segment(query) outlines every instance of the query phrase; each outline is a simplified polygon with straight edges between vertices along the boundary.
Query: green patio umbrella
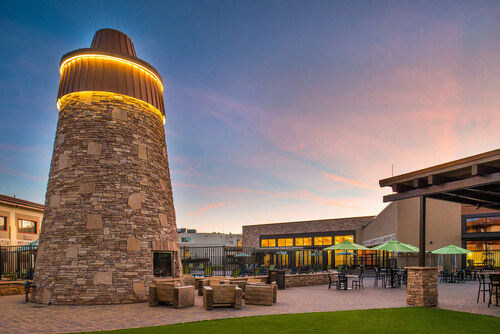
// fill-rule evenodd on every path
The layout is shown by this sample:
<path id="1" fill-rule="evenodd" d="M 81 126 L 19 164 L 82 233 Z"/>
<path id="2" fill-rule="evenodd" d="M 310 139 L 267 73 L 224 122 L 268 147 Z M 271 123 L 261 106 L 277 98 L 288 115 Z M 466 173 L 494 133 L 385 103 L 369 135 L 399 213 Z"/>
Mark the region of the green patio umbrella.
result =
<path id="1" fill-rule="evenodd" d="M 450 254 L 454 255 L 454 262 L 455 268 L 457 267 L 456 254 L 464 254 L 471 253 L 472 251 L 453 245 L 450 245 L 446 246 L 431 252 L 431 253 L 436 254 L 440 254 L 441 261 L 442 259 L 442 254 Z"/>
<path id="2" fill-rule="evenodd" d="M 352 242 L 348 240 L 346 240 L 342 242 L 341 243 L 324 248 L 323 251 L 336 250 L 342 250 L 346 251 L 351 250 L 370 250 L 370 249 L 366 247 Z M 347 254 L 345 254 L 345 261 L 343 262 L 347 263 Z"/>
<path id="3" fill-rule="evenodd" d="M 373 250 L 379 250 L 395 252 L 418 252 L 418 250 L 415 250 L 416 247 L 409 245 L 407 245 L 399 241 L 395 240 L 392 240 L 385 243 L 376 246 L 371 248 Z M 392 257 L 393 259 L 394 257 L 394 253 Z"/>
<path id="4" fill-rule="evenodd" d="M 419 247 L 414 246 L 410 244 L 404 244 L 407 246 L 413 249 L 415 253 L 416 252 L 419 252 Z"/>
<path id="5" fill-rule="evenodd" d="M 346 240 L 338 244 L 327 247 L 323 249 L 324 251 L 327 250 L 370 250 L 370 249 L 364 246 Z"/>
<path id="6" fill-rule="evenodd" d="M 391 240 L 391 241 L 372 247 L 371 250 L 380 250 L 396 252 L 417 252 L 417 250 L 415 250 L 416 246 L 410 246 L 396 240 Z"/>

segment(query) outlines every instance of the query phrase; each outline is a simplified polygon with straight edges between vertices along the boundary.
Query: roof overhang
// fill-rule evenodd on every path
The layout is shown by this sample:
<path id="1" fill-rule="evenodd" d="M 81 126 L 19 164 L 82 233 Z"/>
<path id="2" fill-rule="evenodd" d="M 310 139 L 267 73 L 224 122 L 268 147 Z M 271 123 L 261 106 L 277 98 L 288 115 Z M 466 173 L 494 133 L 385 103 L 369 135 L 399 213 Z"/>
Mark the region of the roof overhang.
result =
<path id="1" fill-rule="evenodd" d="M 388 202 L 421 196 L 493 209 L 500 209 L 500 149 L 469 157 L 385 179 L 378 181 L 381 187 L 391 186 L 393 193 L 383 197 L 383 202 Z"/>

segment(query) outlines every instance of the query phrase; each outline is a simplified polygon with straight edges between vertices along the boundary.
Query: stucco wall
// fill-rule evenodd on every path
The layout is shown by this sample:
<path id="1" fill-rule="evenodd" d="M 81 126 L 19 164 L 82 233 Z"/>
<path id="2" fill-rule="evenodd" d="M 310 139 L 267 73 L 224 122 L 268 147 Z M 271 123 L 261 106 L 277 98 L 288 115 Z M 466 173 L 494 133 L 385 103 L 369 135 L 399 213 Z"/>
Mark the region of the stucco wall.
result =
<path id="1" fill-rule="evenodd" d="M 7 217 L 7 231 L 0 231 L 0 239 L 6 240 L 10 239 L 9 246 L 17 246 L 19 243 L 23 244 L 37 240 L 40 232 L 43 214 L 42 210 L 30 209 L 4 203 L 0 203 L 0 216 Z M 18 233 L 17 223 L 18 225 L 18 219 L 25 219 L 37 222 L 37 234 L 27 233 Z"/>

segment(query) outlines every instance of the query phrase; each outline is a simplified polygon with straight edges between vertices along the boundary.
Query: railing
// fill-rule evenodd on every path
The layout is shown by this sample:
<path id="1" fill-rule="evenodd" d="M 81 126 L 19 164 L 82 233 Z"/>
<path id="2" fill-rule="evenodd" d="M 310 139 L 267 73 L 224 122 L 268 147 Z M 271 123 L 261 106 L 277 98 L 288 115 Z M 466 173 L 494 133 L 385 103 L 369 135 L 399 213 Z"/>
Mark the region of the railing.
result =
<path id="1" fill-rule="evenodd" d="M 22 246 L 4 246 L 0 247 L 0 277 L 4 277 L 11 280 L 18 279 L 29 279 L 33 278 L 36 254 L 38 246 L 34 245 L 26 245 Z"/>

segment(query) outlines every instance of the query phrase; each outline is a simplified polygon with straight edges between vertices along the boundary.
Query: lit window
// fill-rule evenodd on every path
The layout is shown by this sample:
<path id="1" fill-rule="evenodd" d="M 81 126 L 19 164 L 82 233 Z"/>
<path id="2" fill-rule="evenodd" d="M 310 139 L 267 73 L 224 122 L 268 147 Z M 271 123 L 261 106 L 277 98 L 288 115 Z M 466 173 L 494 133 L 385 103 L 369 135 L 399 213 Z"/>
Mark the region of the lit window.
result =
<path id="1" fill-rule="evenodd" d="M 311 246 L 312 244 L 312 238 L 310 237 L 306 238 L 304 238 L 304 246 Z"/>
<path id="2" fill-rule="evenodd" d="M 37 232 L 37 222 L 33 221 L 26 220 L 22 219 L 19 219 L 18 222 L 18 232 L 21 233 L 32 233 L 36 234 Z"/>
<path id="3" fill-rule="evenodd" d="M 190 255 L 189 250 L 185 250 L 184 252 L 184 256 L 185 258 L 189 258 L 189 253 Z"/>
<path id="4" fill-rule="evenodd" d="M 269 247 L 269 240 L 267 239 L 262 239 L 261 242 L 261 247 Z"/>
<path id="5" fill-rule="evenodd" d="M 314 240 L 314 245 L 322 245 L 323 238 L 321 237 L 315 237 Z"/>
<path id="6" fill-rule="evenodd" d="M 298 246 L 303 246 L 304 244 L 304 238 L 295 238 L 295 245 Z"/>
<path id="7" fill-rule="evenodd" d="M 349 236 L 345 236 L 344 239 L 345 240 L 352 242 L 354 242 L 354 236 L 352 235 L 347 235 Z"/>
<path id="8" fill-rule="evenodd" d="M 323 237 L 323 245 L 331 245 L 332 243 L 332 237 Z"/>
<path id="9" fill-rule="evenodd" d="M 0 216 L 0 230 L 7 230 L 7 218 L 2 216 Z"/>
<path id="10" fill-rule="evenodd" d="M 269 247 L 276 247 L 276 239 L 269 239 Z"/>
<path id="11" fill-rule="evenodd" d="M 344 237 L 342 236 L 335 236 L 335 244 L 338 244 L 344 241 Z"/>
<path id="12" fill-rule="evenodd" d="M 287 244 L 286 243 L 285 239 L 278 239 L 278 247 L 283 247 Z"/>
<path id="13" fill-rule="evenodd" d="M 286 244 L 287 248 L 289 246 L 293 246 L 293 238 L 287 238 L 286 240 Z"/>

